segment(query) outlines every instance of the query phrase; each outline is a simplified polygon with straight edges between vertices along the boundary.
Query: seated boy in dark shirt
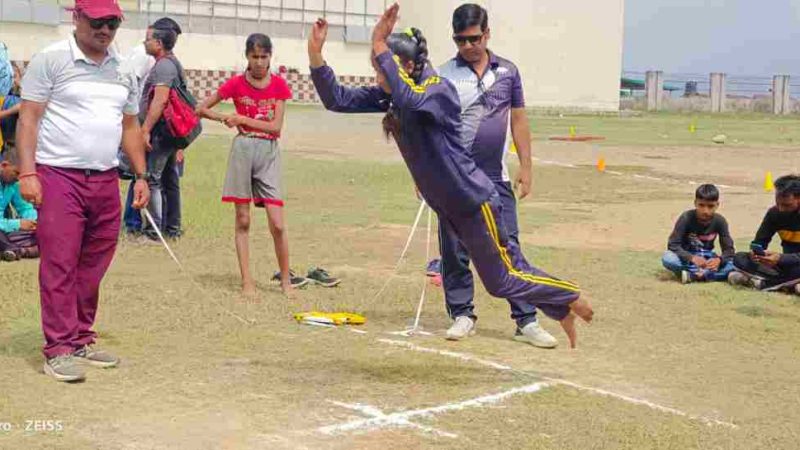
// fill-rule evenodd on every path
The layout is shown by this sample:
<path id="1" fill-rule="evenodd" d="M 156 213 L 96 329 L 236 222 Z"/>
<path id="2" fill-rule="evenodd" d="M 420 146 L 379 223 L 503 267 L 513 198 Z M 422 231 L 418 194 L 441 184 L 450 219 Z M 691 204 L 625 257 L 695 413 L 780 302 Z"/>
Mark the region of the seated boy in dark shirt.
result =
<path id="1" fill-rule="evenodd" d="M 775 205 L 768 210 L 751 245 L 751 251 L 735 254 L 734 263 L 737 271 L 731 274 L 729 281 L 735 285 L 748 285 L 763 290 L 776 290 L 782 288 L 792 288 L 800 293 L 800 223 L 800 175 L 787 175 L 775 180 Z M 767 250 L 775 233 L 780 237 L 783 253 L 772 252 Z"/>
<path id="2" fill-rule="evenodd" d="M 719 192 L 715 185 L 705 184 L 698 187 L 695 194 L 695 209 L 684 212 L 677 221 L 668 241 L 668 249 L 661 258 L 664 267 L 679 276 L 684 284 L 697 281 L 724 281 L 734 268 L 732 261 L 735 252 L 733 240 L 729 232 L 728 224 L 725 218 L 715 212 L 719 206 Z M 719 237 L 722 253 L 719 257 L 714 251 L 715 239 Z"/>

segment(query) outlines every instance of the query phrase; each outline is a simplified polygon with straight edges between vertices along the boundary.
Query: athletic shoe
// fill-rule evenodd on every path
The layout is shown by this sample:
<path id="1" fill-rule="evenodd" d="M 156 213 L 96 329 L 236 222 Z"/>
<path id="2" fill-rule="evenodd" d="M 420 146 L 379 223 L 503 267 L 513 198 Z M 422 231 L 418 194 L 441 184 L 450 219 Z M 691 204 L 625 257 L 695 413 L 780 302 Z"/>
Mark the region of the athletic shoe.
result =
<path id="1" fill-rule="evenodd" d="M 316 267 L 309 269 L 306 279 L 307 278 L 310 282 L 326 287 L 334 287 L 338 285 L 341 281 L 340 279 L 330 276 L 328 272 L 324 269 L 319 267 Z"/>
<path id="2" fill-rule="evenodd" d="M 727 279 L 729 284 L 736 286 L 748 286 L 750 283 L 750 278 L 746 275 L 737 271 L 733 271 L 729 273 Z"/>
<path id="3" fill-rule="evenodd" d="M 11 250 L 7 250 L 0 253 L 0 259 L 7 262 L 11 262 L 16 261 L 19 259 L 19 255 L 15 252 Z"/>
<path id="4" fill-rule="evenodd" d="M 446 340 L 456 341 L 461 340 L 467 337 L 475 334 L 475 321 L 471 318 L 467 316 L 458 316 L 455 320 L 452 326 L 446 331 Z"/>
<path id="5" fill-rule="evenodd" d="M 71 354 L 66 354 L 47 359 L 43 368 L 45 374 L 54 378 L 55 380 L 65 382 L 75 382 L 85 380 L 85 372 L 77 363 Z"/>
<path id="6" fill-rule="evenodd" d="M 534 321 L 524 326 L 522 329 L 518 328 L 513 339 L 520 342 L 526 342 L 536 347 L 543 348 L 555 348 L 558 343 L 557 339 L 544 329 L 540 327 L 538 321 Z"/>
<path id="7" fill-rule="evenodd" d="M 300 288 L 304 287 L 309 284 L 310 280 L 306 278 L 295 275 L 297 274 L 292 270 L 290 270 L 290 283 L 292 288 Z M 276 271 L 271 279 L 272 282 L 280 284 L 281 280 L 281 275 L 280 271 Z"/>
<path id="8" fill-rule="evenodd" d="M 438 276 L 441 277 L 441 259 L 434 259 L 429 261 L 426 268 L 426 275 L 430 277 L 434 277 Z"/>
<path id="9" fill-rule="evenodd" d="M 750 283 L 752 287 L 758 290 L 761 290 L 765 288 L 765 284 L 766 284 L 764 279 L 755 277 L 750 278 Z"/>
<path id="10" fill-rule="evenodd" d="M 101 368 L 111 368 L 115 367 L 119 364 L 120 360 L 119 358 L 107 352 L 100 350 L 96 350 L 89 345 L 86 345 L 75 351 L 72 355 L 75 359 L 78 362 Z"/>
<path id="11" fill-rule="evenodd" d="M 681 283 L 684 284 L 688 284 L 692 282 L 693 280 L 692 275 L 689 271 L 685 270 L 681 270 Z"/>
<path id="12" fill-rule="evenodd" d="M 793 289 L 794 293 L 800 295 L 800 284 L 795 284 L 793 287 Z"/>

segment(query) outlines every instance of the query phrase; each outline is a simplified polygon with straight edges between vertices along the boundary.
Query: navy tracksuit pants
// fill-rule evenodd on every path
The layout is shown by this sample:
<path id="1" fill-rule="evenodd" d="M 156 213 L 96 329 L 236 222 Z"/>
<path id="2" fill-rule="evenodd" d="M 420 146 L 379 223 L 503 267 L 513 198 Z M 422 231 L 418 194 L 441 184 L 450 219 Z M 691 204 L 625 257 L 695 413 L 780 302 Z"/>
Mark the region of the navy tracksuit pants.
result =
<path id="1" fill-rule="evenodd" d="M 440 250 L 442 254 L 442 274 L 448 311 L 452 318 L 465 315 L 474 317 L 472 300 L 474 291 L 472 275 L 468 266 L 471 259 L 487 291 L 493 296 L 507 299 L 511 306 L 512 316 L 520 327 L 535 320 L 536 307 L 554 320 L 562 320 L 569 312 L 569 304 L 579 297 L 579 288 L 575 284 L 557 279 L 534 267 L 526 260 L 519 247 L 515 202 L 510 183 L 497 186 L 498 194 L 493 196 L 474 215 L 463 217 L 440 216 Z"/>

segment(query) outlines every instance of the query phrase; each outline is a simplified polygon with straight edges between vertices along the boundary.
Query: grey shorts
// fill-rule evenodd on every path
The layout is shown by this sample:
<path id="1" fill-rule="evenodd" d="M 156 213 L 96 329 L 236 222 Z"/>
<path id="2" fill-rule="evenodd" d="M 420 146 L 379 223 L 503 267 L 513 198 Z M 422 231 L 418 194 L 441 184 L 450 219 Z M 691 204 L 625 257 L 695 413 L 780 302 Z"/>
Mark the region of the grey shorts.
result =
<path id="1" fill-rule="evenodd" d="M 277 141 L 244 136 L 240 135 L 234 138 L 228 162 L 228 167 L 223 189 L 222 201 L 240 204 L 253 202 L 256 206 L 274 205 L 279 207 L 284 205 L 281 194 L 281 163 L 279 147 Z"/>

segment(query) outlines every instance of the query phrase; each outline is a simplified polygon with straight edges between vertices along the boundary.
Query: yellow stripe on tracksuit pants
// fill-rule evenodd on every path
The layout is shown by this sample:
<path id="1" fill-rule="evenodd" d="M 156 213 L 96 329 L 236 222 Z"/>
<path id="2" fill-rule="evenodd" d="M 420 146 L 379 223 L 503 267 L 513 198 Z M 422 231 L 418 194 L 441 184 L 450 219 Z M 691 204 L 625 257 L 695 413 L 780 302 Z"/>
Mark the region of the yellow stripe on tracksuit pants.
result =
<path id="1" fill-rule="evenodd" d="M 480 206 L 488 229 L 493 241 L 499 252 L 502 260 L 510 275 L 517 278 L 531 283 L 544 285 L 557 288 L 576 293 L 580 292 L 580 288 L 575 284 L 570 282 L 547 277 L 538 276 L 520 271 L 514 267 L 508 253 L 506 247 L 501 244 L 495 219 L 490 205 L 487 201 Z"/>

